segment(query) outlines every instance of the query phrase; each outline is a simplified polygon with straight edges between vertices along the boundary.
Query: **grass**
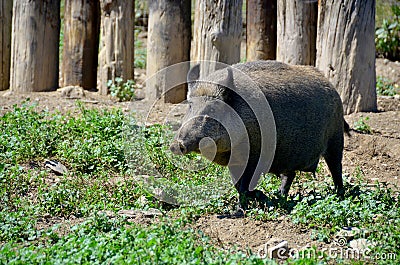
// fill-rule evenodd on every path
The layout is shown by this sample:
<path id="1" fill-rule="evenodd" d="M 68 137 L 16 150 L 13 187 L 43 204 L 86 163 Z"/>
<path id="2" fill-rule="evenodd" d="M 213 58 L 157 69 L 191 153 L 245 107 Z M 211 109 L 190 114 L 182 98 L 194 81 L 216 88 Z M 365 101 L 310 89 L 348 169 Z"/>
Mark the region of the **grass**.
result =
<path id="1" fill-rule="evenodd" d="M 135 34 L 134 53 L 134 67 L 137 68 L 145 69 L 146 68 L 147 52 L 142 41 L 138 37 L 140 30 L 135 30 Z"/>
<path id="2" fill-rule="evenodd" d="M 355 124 L 353 125 L 354 129 L 355 130 L 361 133 L 370 134 L 372 133 L 372 129 L 371 128 L 368 124 L 369 117 L 367 115 L 365 118 L 361 116 L 359 120 L 353 123 Z"/>
<path id="3" fill-rule="evenodd" d="M 48 231 L 42 243 L 23 248 L 15 243 L 7 243 L 0 249 L 0 262 L 5 263 L 12 261 L 27 261 L 31 263 L 44 264 L 158 264 L 225 264 L 234 263 L 245 258 L 240 264 L 263 264 L 261 260 L 254 256 L 246 257 L 244 253 L 225 252 L 212 246 L 207 238 L 189 229 L 182 229 L 179 221 L 154 225 L 144 228 L 122 219 L 113 219 L 100 215 L 95 215 L 83 223 L 72 227 L 71 233 L 63 237 L 59 237 Z"/>
<path id="4" fill-rule="evenodd" d="M 376 24 L 376 28 L 381 27 L 382 25 L 383 20 L 388 18 L 390 17 L 392 13 L 391 10 L 391 6 L 394 5 L 399 5 L 399 1 L 397 0 L 377 0 L 376 3 L 376 12 L 375 16 Z"/>
<path id="5" fill-rule="evenodd" d="M 387 78 L 385 78 L 381 76 L 377 76 L 376 82 L 376 86 L 377 94 L 380 96 L 395 96 L 395 95 L 400 93 L 400 89 L 396 83 Z"/>
<path id="6" fill-rule="evenodd" d="M 79 103 L 80 113 L 75 115 L 35 111 L 35 106 L 27 101 L 0 117 L 0 222 L 0 264 L 7 264 L 90 264 L 94 263 L 101 264 L 159 264 L 275 264 L 270 260 L 261 258 L 240 248 L 221 249 L 201 232 L 190 228 L 199 216 L 210 213 L 224 214 L 233 211 L 236 192 L 231 187 L 226 169 L 208 163 L 195 155 L 179 159 L 169 155 L 166 144 L 172 135 L 169 127 L 158 125 L 143 127 L 138 125 L 134 118 L 117 109 L 107 110 L 88 109 Z M 314 230 L 314 238 L 331 243 L 342 226 L 353 226 L 370 231 L 368 239 L 376 243 L 372 253 L 394 253 L 396 258 L 388 261 L 395 263 L 400 259 L 399 203 L 398 193 L 381 184 L 372 189 L 363 184 L 361 172 L 354 177 L 359 181 L 351 184 L 345 180 L 347 191 L 343 198 L 338 198 L 332 191 L 333 182 L 320 165 L 317 180 L 308 174 L 303 174 L 294 182 L 290 197 L 284 198 L 276 193 L 280 183 L 274 176 L 265 175 L 258 186 L 268 195 L 268 202 L 252 202 L 252 207 L 248 214 L 250 218 L 264 221 L 273 220 L 283 216 L 288 217 L 296 224 Z M 149 225 L 135 223 L 132 219 L 116 214 L 120 210 L 135 209 L 146 210 L 153 208 L 159 209 L 164 215 L 151 220 Z M 43 166 L 44 159 L 53 159 L 61 162 L 69 169 L 68 173 L 58 176 Z M 315 264 L 329 261 L 330 257 L 324 255 L 287 260 L 291 264 Z M 161 202 L 152 192 L 157 188 L 174 197 L 176 201 L 185 206 L 176 206 Z M 63 220 L 78 220 L 76 225 L 68 226 Z M 115 217 L 104 216 L 104 210 L 115 213 Z M 146 174 L 148 179 L 136 178 Z M 191 170 L 187 170 L 188 166 L 198 166 Z M 383 263 L 389 260 L 376 260 Z"/>

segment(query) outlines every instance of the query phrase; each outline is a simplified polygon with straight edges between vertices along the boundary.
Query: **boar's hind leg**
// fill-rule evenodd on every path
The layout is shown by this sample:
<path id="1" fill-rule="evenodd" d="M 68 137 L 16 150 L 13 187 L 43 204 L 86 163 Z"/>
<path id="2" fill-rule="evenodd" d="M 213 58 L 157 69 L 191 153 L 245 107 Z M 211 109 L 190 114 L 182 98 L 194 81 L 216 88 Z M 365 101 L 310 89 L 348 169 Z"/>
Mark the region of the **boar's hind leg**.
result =
<path id="1" fill-rule="evenodd" d="M 344 194 L 344 190 L 342 176 L 342 159 L 343 153 L 342 149 L 344 145 L 336 142 L 337 143 L 329 145 L 328 149 L 324 155 L 325 160 L 332 175 L 336 191 L 337 191 L 338 195 L 342 195 Z"/>
<path id="2" fill-rule="evenodd" d="M 282 196 L 287 196 L 292 183 L 295 177 L 295 172 L 293 171 L 285 174 L 281 174 L 280 176 L 281 180 L 281 185 L 279 189 L 279 193 L 280 192 Z"/>

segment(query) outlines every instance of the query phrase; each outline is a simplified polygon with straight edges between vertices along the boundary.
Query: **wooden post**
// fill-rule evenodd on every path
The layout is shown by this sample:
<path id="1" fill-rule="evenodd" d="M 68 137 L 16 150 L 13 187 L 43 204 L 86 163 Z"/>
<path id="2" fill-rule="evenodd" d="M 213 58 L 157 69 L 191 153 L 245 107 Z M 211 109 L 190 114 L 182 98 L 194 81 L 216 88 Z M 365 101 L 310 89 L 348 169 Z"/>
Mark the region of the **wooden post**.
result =
<path id="1" fill-rule="evenodd" d="M 198 0 L 195 22 L 195 26 L 194 30 L 197 31 L 194 35 L 194 51 L 193 56 L 196 61 L 205 60 L 221 62 L 228 64 L 233 64 L 240 61 L 240 51 L 242 27 L 242 0 L 220 0 L 216 1 L 208 0 Z M 200 77 L 205 76 L 217 69 L 217 64 L 210 64 L 206 63 L 201 66 Z"/>
<path id="2" fill-rule="evenodd" d="M 59 69 L 59 46 L 60 24 L 60 0 L 54 0 L 33 1 L 29 0 L 19 0 L 14 2 L 13 11 L 12 40 L 10 86 L 11 90 L 19 92 L 27 92 L 48 91 L 57 89 L 58 85 Z"/>
<path id="3" fill-rule="evenodd" d="M 187 88 L 185 83 L 187 73 L 189 69 L 189 63 L 183 64 L 178 67 L 170 67 L 171 71 L 162 71 L 152 78 L 148 78 L 160 70 L 172 65 L 190 60 L 191 22 L 191 1 L 185 0 L 162 0 L 158 1 L 154 0 L 149 0 L 149 18 L 147 48 L 147 72 L 146 93 L 146 97 L 151 100 L 155 100 L 162 97 L 164 102 L 175 103 L 179 103 L 186 99 Z M 184 83 L 176 86 L 173 83 Z"/>
<path id="4" fill-rule="evenodd" d="M 120 77 L 124 80 L 134 79 L 134 1 L 132 0 L 127 1 L 123 0 L 100 0 L 101 12 L 101 17 L 99 59 L 99 70 L 98 72 L 100 84 L 99 92 L 104 95 L 108 94 L 108 89 L 107 84 L 108 80 L 115 81 L 115 77 Z"/>
<path id="5" fill-rule="evenodd" d="M 98 48 L 99 36 L 100 6 L 98 1 L 76 0 L 65 0 L 64 23 L 64 42 L 62 68 L 63 86 L 80 86 L 85 89 L 90 90 L 96 90 L 97 81 Z"/>
<path id="6" fill-rule="evenodd" d="M 247 61 L 264 60 L 272 60 L 276 59 L 276 32 L 277 16 L 276 12 L 277 0 L 247 0 L 246 17 L 247 22 L 246 41 L 246 56 Z"/>
<path id="7" fill-rule="evenodd" d="M 303 0 L 279 0 L 277 10 L 278 14 L 277 29 L 277 60 L 290 64 L 315 65 L 316 51 L 317 17 L 317 13 L 318 9 L 316 0 L 311 0 L 307 1 Z"/>
<path id="8" fill-rule="evenodd" d="M 10 73 L 10 67 L 11 45 L 11 36 L 12 14 L 12 10 L 13 0 L 0 0 L 0 91 L 9 89 Z"/>
<path id="9" fill-rule="evenodd" d="M 375 81 L 376 83 L 375 70 L 375 45 L 374 41 L 375 23 L 375 0 L 362 0 L 364 1 L 352 0 L 341 1 L 335 0 L 320 0 L 319 11 L 317 46 L 317 58 L 316 65 L 329 79 L 336 88 L 341 96 L 343 102 L 345 115 L 353 112 L 370 111 L 376 111 L 377 107 Z"/>
<path id="10" fill-rule="evenodd" d="M 193 41 L 191 45 L 191 52 L 190 56 L 191 60 L 196 61 L 196 62 L 199 61 L 199 58 L 197 58 L 199 55 L 199 48 L 200 48 L 197 42 L 200 38 L 200 35 L 199 35 L 201 32 L 199 27 L 201 22 L 200 19 L 200 7 L 202 3 L 202 0 L 195 0 L 194 16 L 193 29 L 192 36 L 193 34 Z"/>

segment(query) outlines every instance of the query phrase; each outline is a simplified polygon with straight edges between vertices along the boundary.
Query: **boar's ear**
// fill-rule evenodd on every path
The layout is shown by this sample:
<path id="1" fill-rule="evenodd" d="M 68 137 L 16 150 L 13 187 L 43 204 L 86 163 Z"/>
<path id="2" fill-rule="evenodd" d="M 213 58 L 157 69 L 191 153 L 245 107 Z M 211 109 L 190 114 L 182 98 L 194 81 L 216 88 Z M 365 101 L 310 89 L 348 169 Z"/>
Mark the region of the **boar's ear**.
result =
<path id="1" fill-rule="evenodd" d="M 187 76 L 188 90 L 187 99 L 189 100 L 193 91 L 194 84 L 193 82 L 199 79 L 200 71 L 200 64 L 197 64 L 191 68 L 188 72 Z"/>
<path id="2" fill-rule="evenodd" d="M 200 64 L 197 64 L 191 68 L 188 72 L 187 77 L 187 82 L 189 83 L 195 81 L 199 79 L 200 71 Z"/>
<path id="3" fill-rule="evenodd" d="M 227 71 L 225 78 L 218 84 L 222 86 L 223 86 L 222 93 L 223 97 L 227 100 L 229 98 L 230 92 L 230 91 L 234 89 L 234 84 L 232 68 L 231 66 L 226 67 Z"/>

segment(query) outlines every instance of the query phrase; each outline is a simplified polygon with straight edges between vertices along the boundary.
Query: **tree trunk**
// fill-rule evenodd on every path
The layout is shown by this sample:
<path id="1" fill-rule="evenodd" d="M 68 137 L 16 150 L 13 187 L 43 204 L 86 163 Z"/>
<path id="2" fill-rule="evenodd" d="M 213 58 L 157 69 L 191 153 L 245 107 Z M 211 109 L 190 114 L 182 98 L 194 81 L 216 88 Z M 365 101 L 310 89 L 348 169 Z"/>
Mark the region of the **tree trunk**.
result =
<path id="1" fill-rule="evenodd" d="M 362 0 L 364 1 L 352 0 L 341 1 L 335 0 L 331 1 L 321 0 L 319 7 L 319 13 L 317 45 L 317 60 L 316 65 L 329 79 L 336 88 L 341 96 L 344 106 L 344 113 L 349 114 L 353 112 L 368 111 L 377 111 L 375 80 L 375 45 L 374 41 L 375 21 L 375 0 Z"/>
<path id="2" fill-rule="evenodd" d="M 277 0 L 247 0 L 247 13 L 246 17 L 247 23 L 246 53 L 247 61 L 264 60 L 272 59 L 271 60 L 276 59 L 276 37 L 277 16 L 276 12 Z"/>
<path id="3" fill-rule="evenodd" d="M 200 35 L 198 35 L 202 32 L 199 30 L 200 22 L 200 7 L 202 3 L 202 0 L 195 0 L 194 16 L 193 29 L 192 36 L 193 34 L 193 40 L 191 44 L 191 52 L 190 56 L 191 60 L 196 61 L 196 62 L 199 61 L 199 58 L 197 58 L 199 55 L 199 51 L 198 53 L 199 46 L 197 42 L 200 38 Z"/>
<path id="4" fill-rule="evenodd" d="M 0 91 L 5 90 L 9 88 L 10 74 L 10 67 L 11 45 L 11 36 L 12 14 L 12 8 L 13 0 L 0 0 L 0 60 Z"/>
<path id="5" fill-rule="evenodd" d="M 30 0 L 20 0 L 14 1 L 13 14 L 12 37 L 10 86 L 12 90 L 19 92 L 31 92 L 55 90 L 58 86 L 59 68 L 59 47 L 60 25 L 60 0 L 54 0 L 32 1 Z"/>
<path id="6" fill-rule="evenodd" d="M 85 89 L 90 90 L 95 90 L 97 85 L 98 44 L 99 38 L 100 6 L 98 1 L 80 0 L 65 0 L 64 23 L 64 42 L 62 68 L 63 86 L 80 86 Z"/>
<path id="7" fill-rule="evenodd" d="M 234 0 L 230 1 L 226 0 L 197 0 L 200 2 L 197 5 L 198 10 L 196 13 L 195 32 L 196 30 L 194 42 L 194 57 L 196 61 L 207 60 L 215 62 L 220 62 L 228 64 L 233 64 L 240 61 L 240 51 L 242 27 L 242 0 Z M 212 63 L 206 63 L 201 66 L 200 77 L 205 76 L 217 69 L 220 64 Z"/>
<path id="8" fill-rule="evenodd" d="M 277 34 L 277 60 L 290 64 L 311 65 L 315 65 L 316 51 L 317 18 L 317 13 L 318 9 L 317 5 L 317 1 L 293 0 L 280 0 L 278 3 L 277 13 L 278 11 Z"/>
<path id="9" fill-rule="evenodd" d="M 160 70 L 172 65 L 190 60 L 191 22 L 191 1 L 183 0 L 168 1 L 164 0 L 159 1 L 151 0 L 149 3 L 149 18 L 147 48 L 147 78 L 157 73 L 157 75 L 146 80 L 146 96 L 148 99 L 155 100 L 162 97 L 164 102 L 175 103 L 179 103 L 186 99 L 186 94 L 187 90 L 186 83 L 186 76 L 189 69 L 189 63 L 184 63 L 177 66 L 171 67 L 164 71 L 159 72 Z"/>
<path id="10" fill-rule="evenodd" d="M 120 77 L 125 81 L 134 78 L 134 1 L 116 0 L 101 0 L 101 20 L 99 58 L 99 68 L 100 94 L 104 95 L 108 94 L 108 89 L 107 84 L 108 80 L 112 80 L 114 82 L 116 77 Z"/>

